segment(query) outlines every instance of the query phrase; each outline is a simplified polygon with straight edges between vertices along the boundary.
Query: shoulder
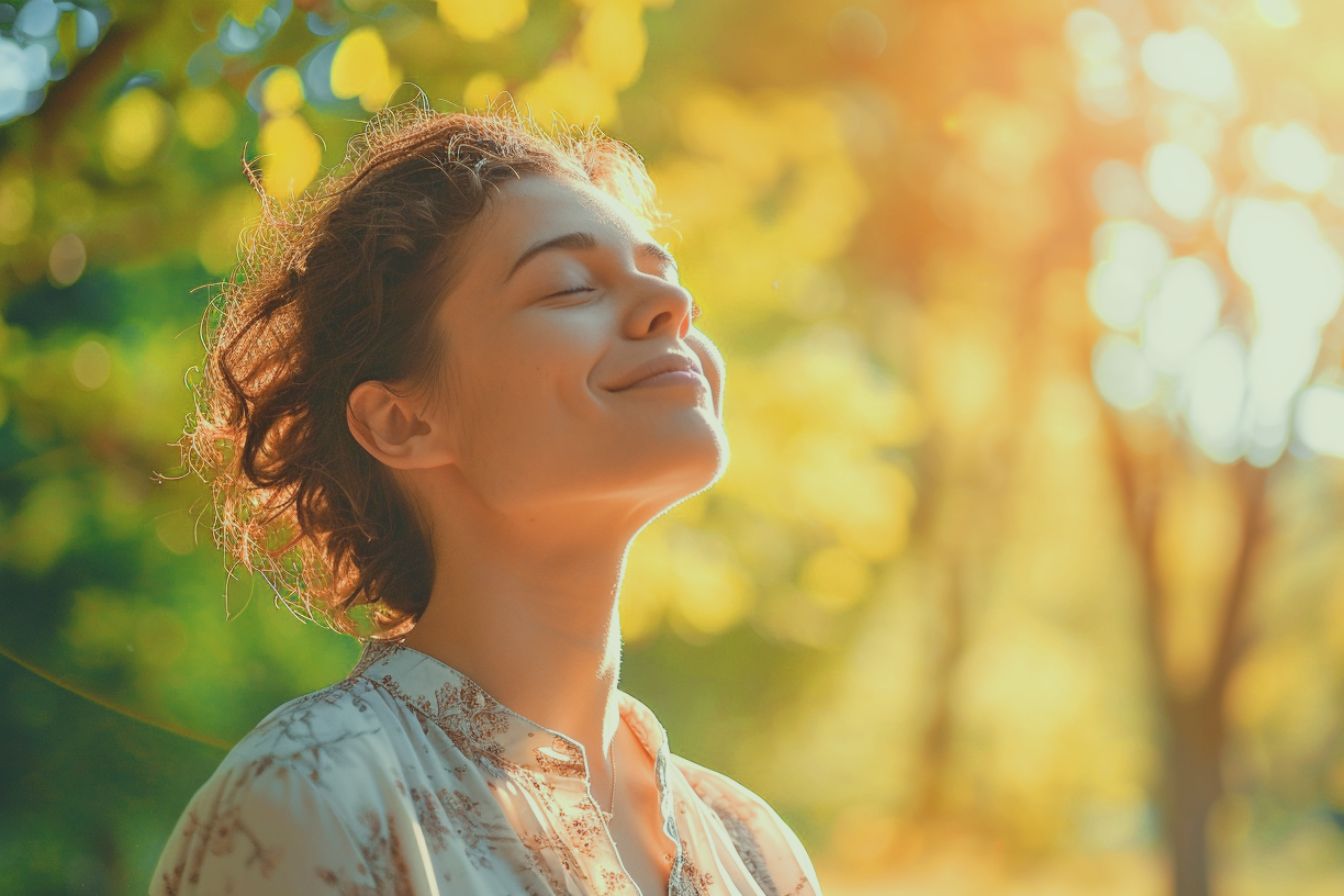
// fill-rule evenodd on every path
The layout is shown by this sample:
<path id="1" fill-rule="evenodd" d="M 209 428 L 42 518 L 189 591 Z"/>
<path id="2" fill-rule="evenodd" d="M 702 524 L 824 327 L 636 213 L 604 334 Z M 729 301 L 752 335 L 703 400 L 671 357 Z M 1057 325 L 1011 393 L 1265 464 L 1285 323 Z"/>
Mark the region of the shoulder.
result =
<path id="1" fill-rule="evenodd" d="M 313 769 L 290 757 L 267 755 L 248 758 L 235 750 L 193 795 L 162 850 L 151 885 L 151 895 L 241 892 L 260 894 L 309 891 L 321 884 L 351 885 L 353 892 L 374 892 L 372 869 L 359 850 L 360 818 L 350 800 L 339 801 L 314 778 Z"/>
<path id="2" fill-rule="evenodd" d="M 729 776 L 673 754 L 672 762 L 683 774 L 697 795 L 722 818 L 726 816 L 763 834 L 787 834 L 791 837 L 793 832 L 776 811 L 763 797 Z"/>
<path id="3" fill-rule="evenodd" d="M 320 781 L 323 771 L 338 766 L 375 764 L 388 759 L 388 727 L 382 695 L 364 678 L 349 678 L 282 703 L 264 717 L 233 746 L 221 765 L 221 770 L 271 763 L 295 765 L 311 773 L 313 780 Z"/>
<path id="4" fill-rule="evenodd" d="M 154 895 L 208 892 L 292 893 L 310 891 L 320 885 L 373 894 L 381 873 L 379 857 L 368 850 L 385 828 L 384 822 L 397 782 L 389 777 L 397 766 L 377 699 L 357 680 L 347 680 L 293 699 L 275 708 L 238 742 L 191 797 L 162 851 L 151 890 Z"/>
<path id="5" fill-rule="evenodd" d="M 743 861 L 761 879 L 772 879 L 780 894 L 821 894 L 812 860 L 797 835 L 778 813 L 765 799 L 733 778 L 672 753 L 671 762 L 683 775 L 698 797 L 719 817 Z"/>

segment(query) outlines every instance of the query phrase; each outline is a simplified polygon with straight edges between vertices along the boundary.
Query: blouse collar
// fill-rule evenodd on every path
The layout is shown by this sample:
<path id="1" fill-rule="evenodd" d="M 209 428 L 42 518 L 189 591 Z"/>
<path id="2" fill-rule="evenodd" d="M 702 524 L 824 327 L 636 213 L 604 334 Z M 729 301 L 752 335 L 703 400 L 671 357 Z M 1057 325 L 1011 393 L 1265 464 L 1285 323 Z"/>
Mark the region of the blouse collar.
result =
<path id="1" fill-rule="evenodd" d="M 466 674 L 440 660 L 397 641 L 365 640 L 358 660 L 346 680 L 362 676 L 401 698 L 442 729 L 464 754 L 504 774 L 519 767 L 547 776 L 587 781 L 587 771 L 584 747 L 573 738 L 537 723 L 501 703 Z M 661 769 L 666 764 L 667 737 L 665 729 L 646 705 L 618 688 L 616 692 L 619 711 Z"/>

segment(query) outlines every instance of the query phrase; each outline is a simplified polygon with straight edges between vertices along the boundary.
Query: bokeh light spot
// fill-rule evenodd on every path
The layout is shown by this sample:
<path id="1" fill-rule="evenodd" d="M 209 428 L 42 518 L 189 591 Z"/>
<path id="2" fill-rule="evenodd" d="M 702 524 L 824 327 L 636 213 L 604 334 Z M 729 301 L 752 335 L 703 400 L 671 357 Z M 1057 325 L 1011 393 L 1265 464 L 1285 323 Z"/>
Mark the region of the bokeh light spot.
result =
<path id="1" fill-rule="evenodd" d="M 1118 409 L 1130 411 L 1140 409 L 1152 401 L 1156 392 L 1156 377 L 1139 345 L 1129 338 L 1109 333 L 1100 340 L 1094 350 L 1092 362 L 1094 382 L 1103 398 Z"/>
<path id="2" fill-rule="evenodd" d="M 549 120 L 552 114 L 558 113 L 563 119 L 571 122 L 586 121 L 596 118 L 599 124 L 610 124 L 614 119 L 617 109 L 616 98 L 611 88 L 595 76 L 587 67 L 570 60 L 564 60 L 547 67 L 537 78 L 523 86 L 519 91 L 520 105 L 531 112 L 539 120 Z"/>
<path id="3" fill-rule="evenodd" d="M 304 93 L 302 81 L 296 70 L 289 66 L 277 66 L 268 76 L 262 88 L 262 102 L 267 112 L 272 115 L 285 115 L 297 111 L 304 103 Z"/>
<path id="4" fill-rule="evenodd" d="M 361 105 L 366 111 L 374 112 L 386 104 L 401 77 L 400 69 L 390 63 L 387 49 L 379 32 L 373 26 L 362 26 L 353 30 L 341 40 L 332 59 L 330 74 L 330 88 L 333 95 L 341 99 L 358 98 Z"/>
<path id="5" fill-rule="evenodd" d="M 1140 323 L 1143 306 L 1148 294 L 1164 271 L 1171 255 L 1171 250 L 1164 235 L 1141 220 L 1107 220 L 1095 230 L 1092 242 L 1095 265 L 1087 279 L 1088 303 L 1098 319 L 1115 329 L 1128 330 L 1136 328 Z"/>
<path id="6" fill-rule="evenodd" d="M 263 175 L 263 182 L 267 192 L 276 197 L 297 196 L 309 185 L 318 172 L 321 160 L 321 145 L 302 116 L 292 115 L 269 119 L 262 127 L 259 138 L 260 151 L 266 157 Z"/>
<path id="7" fill-rule="evenodd" d="M 1326 237 L 1311 209 L 1297 201 L 1274 201 L 1251 197 L 1238 200 L 1233 207 L 1228 224 L 1227 250 L 1232 269 L 1250 286 L 1261 321 L 1275 320 L 1284 326 L 1320 327 L 1329 321 L 1338 310 L 1344 290 L 1344 264 Z"/>
<path id="8" fill-rule="evenodd" d="M 76 234 L 66 233 L 55 240 L 49 253 L 48 268 L 51 279 L 57 286 L 67 286 L 74 283 L 83 274 L 87 261 L 86 249 L 83 242 Z"/>
<path id="9" fill-rule="evenodd" d="M 104 123 L 103 140 L 103 157 L 109 174 L 118 179 L 125 179 L 145 165 L 151 159 L 167 138 L 171 119 L 171 107 L 149 86 L 140 86 L 131 89 L 117 98 L 109 109 Z"/>
<path id="10" fill-rule="evenodd" d="M 1310 450 L 1319 454 L 1344 458 L 1344 389 L 1336 385 L 1319 384 L 1307 388 L 1300 396 L 1295 420 L 1297 436 Z"/>
<path id="11" fill-rule="evenodd" d="M 484 71 L 473 74 L 464 87 L 463 94 L 463 102 L 465 107 L 470 110 L 483 110 L 500 94 L 506 90 L 506 82 L 502 75 L 494 71 Z"/>
<path id="12" fill-rule="evenodd" d="M 485 4 L 477 0 L 437 0 L 437 14 L 440 20 L 452 28 L 465 39 L 471 41 L 486 41 L 515 30 L 526 21 L 528 14 L 528 0 L 494 0 Z"/>
<path id="13" fill-rule="evenodd" d="M 1143 40 L 1139 54 L 1142 67 L 1152 82 L 1163 88 L 1216 104 L 1232 104 L 1238 97 L 1237 77 L 1232 61 L 1222 43 L 1204 28 L 1193 26 L 1174 33 L 1155 32 Z"/>
<path id="14" fill-rule="evenodd" d="M 1233 330 L 1224 328 L 1211 335 L 1200 347 L 1190 365 L 1184 383 L 1186 402 L 1185 413 L 1192 435 L 1201 448 L 1212 458 L 1221 462 L 1230 462 L 1240 455 L 1240 430 L 1245 402 L 1247 375 L 1246 352 L 1240 336 Z"/>
<path id="15" fill-rule="evenodd" d="M 1143 325 L 1143 345 L 1151 365 L 1161 373 L 1178 373 L 1188 361 L 1192 353 L 1217 324 L 1222 302 L 1222 294 L 1219 282 L 1207 263 L 1197 258 L 1180 258 L 1170 263 L 1147 307 Z"/>
<path id="16" fill-rule="evenodd" d="M 1145 175 L 1150 192 L 1157 204 L 1172 217 L 1185 221 L 1191 221 L 1200 217 L 1210 208 L 1215 192 L 1215 184 L 1212 172 L 1202 158 L 1189 147 L 1176 143 L 1165 142 L 1155 145 L 1149 152 L 1145 166 Z"/>
<path id="17" fill-rule="evenodd" d="M 887 32 L 882 20 L 870 10 L 860 7 L 850 6 L 838 10 L 831 18 L 827 29 L 830 46 L 837 55 L 844 59 L 873 60 L 881 57 L 887 45 Z"/>
<path id="18" fill-rule="evenodd" d="M 872 586 L 871 575 L 867 561 L 854 549 L 846 545 L 830 545 L 813 552 L 803 564 L 799 579 L 809 599 L 823 608 L 834 611 L 844 610 L 860 602 L 868 593 Z"/>
<path id="19" fill-rule="evenodd" d="M 1280 127 L 1259 125 L 1250 130 L 1251 151 L 1257 166 L 1269 178 L 1304 193 L 1315 193 L 1324 189 L 1333 175 L 1333 161 L 1318 136 L 1302 122 L 1290 122 Z"/>
<path id="20" fill-rule="evenodd" d="M 583 65 L 610 88 L 618 90 L 630 86 L 639 76 L 643 67 L 647 46 L 647 36 L 641 16 L 641 9 L 637 3 L 599 3 L 587 11 L 576 43 L 576 56 Z"/>
<path id="21" fill-rule="evenodd" d="M 105 346 L 97 340 L 89 339 L 81 343 L 72 355 L 71 368 L 73 378 L 82 388 L 92 391 L 100 388 L 107 383 L 111 372 L 111 355 Z"/>
<path id="22" fill-rule="evenodd" d="M 1254 0 L 1254 5 L 1257 12 L 1266 23 L 1273 27 L 1286 29 L 1296 26 L 1301 20 L 1301 12 L 1296 0 Z"/>
<path id="23" fill-rule="evenodd" d="M 219 91 L 207 88 L 188 88 L 179 95 L 176 106 L 182 133 L 190 143 L 200 148 L 212 148 L 219 145 L 232 133 L 235 123 L 234 109 Z"/>

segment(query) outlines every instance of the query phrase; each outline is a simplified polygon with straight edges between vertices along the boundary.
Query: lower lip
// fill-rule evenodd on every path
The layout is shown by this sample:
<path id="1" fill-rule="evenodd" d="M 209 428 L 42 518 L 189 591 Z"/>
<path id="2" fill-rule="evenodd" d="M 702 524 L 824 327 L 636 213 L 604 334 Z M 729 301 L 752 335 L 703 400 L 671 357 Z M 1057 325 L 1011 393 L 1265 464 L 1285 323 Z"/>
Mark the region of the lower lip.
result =
<path id="1" fill-rule="evenodd" d="M 622 391 L 639 388 L 663 385 L 691 385 L 703 388 L 707 386 L 707 382 L 700 374 L 687 370 L 675 370 L 658 374 L 640 381 Z"/>

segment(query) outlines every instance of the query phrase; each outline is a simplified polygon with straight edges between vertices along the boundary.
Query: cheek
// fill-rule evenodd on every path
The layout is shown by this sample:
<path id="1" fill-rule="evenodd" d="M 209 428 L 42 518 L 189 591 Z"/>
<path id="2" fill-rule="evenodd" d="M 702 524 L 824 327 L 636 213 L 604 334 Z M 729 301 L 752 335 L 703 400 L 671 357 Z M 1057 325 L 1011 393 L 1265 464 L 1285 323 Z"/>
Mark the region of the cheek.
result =
<path id="1" fill-rule="evenodd" d="M 725 364 L 721 353 L 709 337 L 693 329 L 686 338 L 686 343 L 698 357 L 715 399 L 716 409 L 722 410 L 722 387 L 724 378 Z"/>
<path id="2" fill-rule="evenodd" d="M 607 347 L 601 327 L 577 314 L 538 315 L 494 345 L 485 361 L 498 367 L 493 376 L 517 393 L 526 393 L 532 397 L 525 400 L 553 404 L 558 396 L 565 402 L 587 395 L 592 380 Z"/>

